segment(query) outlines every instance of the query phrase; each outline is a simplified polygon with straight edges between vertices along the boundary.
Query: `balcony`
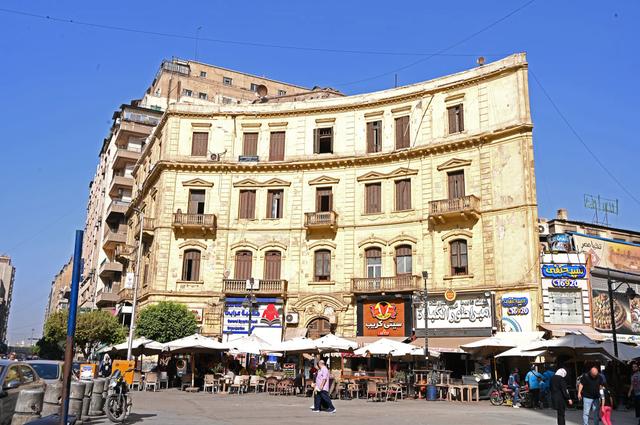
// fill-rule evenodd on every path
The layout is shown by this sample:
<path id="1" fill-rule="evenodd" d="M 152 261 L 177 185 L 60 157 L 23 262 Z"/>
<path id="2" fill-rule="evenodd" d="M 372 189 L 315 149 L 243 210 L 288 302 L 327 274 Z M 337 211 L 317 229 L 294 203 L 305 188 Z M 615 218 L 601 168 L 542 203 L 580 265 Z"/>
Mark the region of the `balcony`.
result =
<path id="1" fill-rule="evenodd" d="M 317 212 L 305 213 L 305 226 L 308 230 L 319 229 L 331 229 L 333 230 L 337 228 L 337 214 L 333 211 L 328 211 L 326 212 Z"/>
<path id="2" fill-rule="evenodd" d="M 285 295 L 287 288 L 287 280 L 263 280 L 259 280 L 259 285 L 258 289 L 251 292 L 257 295 Z M 230 295 L 246 295 L 250 292 L 246 289 L 246 280 L 240 279 L 223 279 L 223 293 Z"/>
<path id="3" fill-rule="evenodd" d="M 115 197 L 119 196 L 118 189 L 125 189 L 129 190 L 133 189 L 134 181 L 133 177 L 122 175 L 114 175 L 110 185 L 109 194 L 111 197 Z"/>
<path id="4" fill-rule="evenodd" d="M 118 148 L 115 154 L 114 162 L 113 167 L 117 169 L 122 168 L 127 164 L 134 163 L 139 159 L 141 150 L 128 149 L 126 148 Z"/>
<path id="5" fill-rule="evenodd" d="M 103 235 L 103 248 L 109 250 L 114 249 L 119 244 L 124 244 L 126 241 L 126 226 L 122 225 L 117 229 L 113 229 L 108 226 L 105 226 L 105 231 Z"/>
<path id="6" fill-rule="evenodd" d="M 122 215 L 126 214 L 130 204 L 130 201 L 126 201 L 119 199 L 113 199 L 110 203 L 107 209 L 107 219 L 113 219 L 112 215 L 118 214 Z"/>
<path id="7" fill-rule="evenodd" d="M 351 278 L 351 284 L 352 292 L 355 294 L 367 294 L 389 292 L 412 292 L 422 289 L 421 284 L 421 279 L 419 276 L 407 275 L 373 278 Z"/>
<path id="8" fill-rule="evenodd" d="M 119 284 L 113 284 L 111 288 L 104 287 L 98 290 L 96 298 L 96 305 L 98 308 L 111 306 L 118 302 L 119 298 Z"/>
<path id="9" fill-rule="evenodd" d="M 115 246 L 115 258 L 119 261 L 124 260 L 128 260 L 126 261 L 132 260 L 136 253 L 136 247 L 129 245 L 124 244 L 120 244 Z"/>
<path id="10" fill-rule="evenodd" d="M 217 225 L 217 217 L 213 214 L 195 214 L 178 212 L 173 214 L 173 220 L 172 225 L 175 231 L 181 231 L 183 232 L 200 230 L 203 234 L 215 232 Z"/>
<path id="11" fill-rule="evenodd" d="M 113 261 L 109 261 L 105 259 L 101 264 L 99 270 L 99 277 L 104 279 L 107 278 L 113 279 L 117 276 L 121 274 L 123 270 L 123 264 L 118 262 Z"/>
<path id="12" fill-rule="evenodd" d="M 144 216 L 143 230 L 142 228 L 143 234 L 143 238 L 153 238 L 155 227 L 155 222 L 154 218 L 148 217 Z M 140 230 L 140 223 L 141 222 L 137 221 L 134 227 L 134 237 L 139 240 Z"/>
<path id="13" fill-rule="evenodd" d="M 119 304 L 120 303 L 127 302 L 131 302 L 133 299 L 133 289 L 129 288 L 122 288 L 118 291 L 117 296 Z"/>
<path id="14" fill-rule="evenodd" d="M 463 220 L 477 219 L 480 214 L 480 199 L 474 195 L 464 196 L 464 197 L 449 199 L 438 200 L 429 202 L 429 219 L 434 222 L 444 223 L 448 220 L 462 219 Z"/>

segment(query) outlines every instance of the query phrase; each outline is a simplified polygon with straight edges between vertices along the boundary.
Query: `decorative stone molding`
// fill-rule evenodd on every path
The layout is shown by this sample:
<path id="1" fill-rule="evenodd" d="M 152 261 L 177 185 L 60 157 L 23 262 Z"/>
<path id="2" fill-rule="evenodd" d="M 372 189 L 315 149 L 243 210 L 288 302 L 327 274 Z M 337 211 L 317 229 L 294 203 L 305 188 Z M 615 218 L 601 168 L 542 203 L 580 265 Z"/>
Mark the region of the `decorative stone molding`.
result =
<path id="1" fill-rule="evenodd" d="M 191 126 L 193 127 L 202 128 L 208 128 L 212 126 L 212 123 L 208 122 L 191 122 Z"/>
<path id="2" fill-rule="evenodd" d="M 357 181 L 361 182 L 364 181 L 370 181 L 386 179 L 396 178 L 409 176 L 418 174 L 418 170 L 404 167 L 401 167 L 389 173 L 382 173 L 375 171 L 369 172 L 361 176 L 357 177 Z"/>
<path id="3" fill-rule="evenodd" d="M 458 103 L 464 100 L 465 94 L 463 91 L 462 93 L 458 93 L 450 95 L 445 98 L 445 103 L 447 104 L 454 103 Z"/>
<path id="4" fill-rule="evenodd" d="M 458 168 L 470 165 L 472 161 L 471 160 L 467 160 L 456 158 L 455 158 L 437 166 L 438 171 L 448 170 L 449 169 Z"/>
<path id="5" fill-rule="evenodd" d="M 230 244 L 230 249 L 233 251 L 237 250 L 241 248 L 249 248 L 253 250 L 254 251 L 258 251 L 259 247 L 255 244 L 246 240 L 247 239 L 243 239 L 231 245 Z"/>
<path id="6" fill-rule="evenodd" d="M 319 118 L 314 121 L 318 124 L 332 124 L 335 122 L 336 118 L 335 117 L 333 118 Z"/>
<path id="7" fill-rule="evenodd" d="M 366 245 L 377 245 L 386 246 L 389 244 L 386 240 L 376 237 L 372 234 L 371 236 L 366 239 L 363 240 L 358 243 L 358 247 L 361 248 Z"/>
<path id="8" fill-rule="evenodd" d="M 276 240 L 272 240 L 268 242 L 259 246 L 259 251 L 264 251 L 270 248 L 278 248 L 282 250 L 282 251 L 286 251 L 289 247 L 283 243 Z"/>
<path id="9" fill-rule="evenodd" d="M 191 239 L 187 240 L 182 243 L 178 245 L 178 248 L 182 249 L 190 247 L 198 247 L 205 250 L 208 248 L 206 244 L 200 241 Z"/>
<path id="10" fill-rule="evenodd" d="M 272 122 L 268 123 L 268 126 L 273 128 L 274 127 L 286 127 L 288 124 L 288 122 L 284 121 L 286 122 Z"/>
<path id="11" fill-rule="evenodd" d="M 321 240 L 312 243 L 307 246 L 308 251 L 309 250 L 314 250 L 318 248 L 330 248 L 333 250 L 335 250 L 337 246 L 336 244 L 327 240 Z"/>
<path id="12" fill-rule="evenodd" d="M 289 187 L 292 183 L 277 178 L 273 178 L 263 182 L 261 182 L 251 179 L 245 179 L 238 182 L 233 183 L 233 187 L 246 187 L 250 188 L 273 187 Z"/>
<path id="13" fill-rule="evenodd" d="M 409 243 L 414 245 L 418 243 L 418 239 L 412 236 L 402 233 L 402 234 L 393 238 L 386 243 L 390 246 L 393 246 L 399 244 L 405 244 Z"/>
<path id="14" fill-rule="evenodd" d="M 324 175 L 313 179 L 308 182 L 309 185 L 325 185 L 338 184 L 340 180 L 339 179 Z"/>
<path id="15" fill-rule="evenodd" d="M 466 230 L 460 229 L 457 229 L 450 231 L 443 235 L 442 234 L 441 240 L 444 242 L 448 240 L 460 238 L 468 239 L 468 248 L 470 245 L 469 241 L 470 242 L 473 236 L 473 232 Z"/>
<path id="16" fill-rule="evenodd" d="M 369 112 L 364 114 L 365 119 L 367 119 L 381 117 L 384 115 L 384 111 L 380 110 L 381 111 Z"/>
<path id="17" fill-rule="evenodd" d="M 262 124 L 263 123 L 248 123 L 244 122 L 246 123 L 241 123 L 241 127 L 244 128 L 260 128 Z"/>
<path id="18" fill-rule="evenodd" d="M 199 178 L 194 178 L 196 179 L 192 179 L 185 181 L 182 182 L 182 185 L 186 187 L 213 187 L 214 183 L 213 182 L 209 182 L 203 179 Z"/>
<path id="19" fill-rule="evenodd" d="M 347 311 L 349 307 L 349 303 L 344 303 L 342 299 L 328 294 L 314 294 L 299 299 L 292 307 L 293 310 L 300 313 L 304 313 L 306 317 L 310 318 L 314 316 L 323 316 L 327 313 L 327 308 L 333 309 L 333 312 L 342 312 Z"/>
<path id="20" fill-rule="evenodd" d="M 410 112 L 412 107 L 411 105 L 407 105 L 405 106 L 400 107 L 392 109 L 391 108 L 391 113 L 394 114 L 401 114 L 406 112 Z"/>

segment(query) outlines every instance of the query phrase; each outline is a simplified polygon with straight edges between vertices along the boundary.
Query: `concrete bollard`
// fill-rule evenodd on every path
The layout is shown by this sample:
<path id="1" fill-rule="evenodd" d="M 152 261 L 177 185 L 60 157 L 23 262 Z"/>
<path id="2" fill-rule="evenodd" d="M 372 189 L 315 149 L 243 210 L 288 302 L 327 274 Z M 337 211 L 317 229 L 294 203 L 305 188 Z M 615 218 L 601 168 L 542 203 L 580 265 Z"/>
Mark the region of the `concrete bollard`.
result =
<path id="1" fill-rule="evenodd" d="M 84 394 L 82 408 L 82 417 L 87 417 L 89 411 L 91 398 L 94 382 L 92 381 L 84 381 L 85 385 L 85 389 Z"/>
<path id="2" fill-rule="evenodd" d="M 82 422 L 82 408 L 84 395 L 86 386 L 85 382 L 79 381 L 73 381 L 71 384 L 69 400 L 69 414 L 76 417 L 78 422 Z"/>
<path id="3" fill-rule="evenodd" d="M 62 393 L 62 383 L 55 383 L 53 384 L 48 384 L 45 391 L 44 396 L 43 408 L 42 409 L 41 416 L 44 417 L 55 414 L 60 414 L 61 399 Z"/>
<path id="4" fill-rule="evenodd" d="M 103 414 L 104 401 L 103 394 L 104 389 L 107 385 L 107 380 L 103 378 L 98 378 L 93 381 L 93 386 L 90 404 L 88 414 L 90 416 L 99 416 Z"/>
<path id="5" fill-rule="evenodd" d="M 42 409 L 44 396 L 44 389 L 40 388 L 36 388 L 32 389 L 25 389 L 20 391 L 16 404 L 14 414 L 10 425 L 22 425 L 36 419 L 40 418 L 40 413 Z"/>

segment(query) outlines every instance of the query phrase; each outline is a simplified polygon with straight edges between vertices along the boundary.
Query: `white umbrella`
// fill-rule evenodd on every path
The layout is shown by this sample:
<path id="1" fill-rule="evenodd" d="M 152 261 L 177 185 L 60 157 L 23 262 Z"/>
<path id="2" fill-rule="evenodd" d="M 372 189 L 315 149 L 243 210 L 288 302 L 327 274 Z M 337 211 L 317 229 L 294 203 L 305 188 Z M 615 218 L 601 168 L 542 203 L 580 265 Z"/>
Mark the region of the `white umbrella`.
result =
<path id="1" fill-rule="evenodd" d="M 317 349 L 324 352 L 331 351 L 349 351 L 354 350 L 358 348 L 358 344 L 354 341 L 345 338 L 339 337 L 333 334 L 328 334 L 324 336 L 313 341 Z"/>
<path id="2" fill-rule="evenodd" d="M 156 354 L 163 351 L 165 348 L 164 344 L 155 341 L 147 338 L 141 337 L 142 338 L 137 338 L 132 341 L 132 350 L 140 353 L 145 355 L 150 354 Z M 124 342 L 111 347 L 115 351 L 124 351 L 128 350 L 128 342 Z"/>
<path id="3" fill-rule="evenodd" d="M 308 352 L 312 352 L 316 351 L 316 346 L 313 340 L 305 337 L 299 337 L 284 341 L 271 345 L 269 350 L 265 350 L 267 351 L 292 353 L 297 352 L 301 353 Z"/>
<path id="4" fill-rule="evenodd" d="M 617 346 L 618 350 L 618 354 L 617 358 L 622 361 L 630 361 L 635 359 L 640 358 L 640 348 L 632 346 L 622 343 L 618 342 Z M 612 341 L 605 341 L 600 344 L 611 356 L 614 356 L 614 347 Z"/>
<path id="5" fill-rule="evenodd" d="M 460 346 L 461 349 L 468 353 L 484 357 L 491 356 L 505 351 L 515 347 L 524 345 L 534 341 L 541 341 L 545 332 L 497 332 L 495 335 L 466 344 Z"/>
<path id="6" fill-rule="evenodd" d="M 266 341 L 254 334 L 226 342 L 226 347 L 228 348 L 230 353 L 235 354 L 245 353 L 246 354 L 259 354 L 264 351 L 277 351 Z"/>
<path id="7" fill-rule="evenodd" d="M 228 348 L 223 344 L 213 339 L 198 334 L 194 334 L 189 336 L 165 343 L 164 346 L 174 354 L 189 353 L 191 357 L 192 383 L 192 387 L 194 386 L 195 356 L 196 353 L 206 353 L 218 351 L 224 351 Z"/>
<path id="8" fill-rule="evenodd" d="M 527 351 L 526 348 L 528 347 L 515 347 L 506 351 L 495 356 L 496 358 L 501 357 L 529 357 L 534 358 L 541 355 L 545 353 L 545 350 L 535 350 Z"/>
<path id="9" fill-rule="evenodd" d="M 400 357 L 400 356 L 411 355 L 412 351 L 418 347 L 413 345 L 400 342 L 386 338 L 381 338 L 354 351 L 354 354 L 360 356 L 364 356 L 368 354 L 377 355 L 382 355 Z"/>

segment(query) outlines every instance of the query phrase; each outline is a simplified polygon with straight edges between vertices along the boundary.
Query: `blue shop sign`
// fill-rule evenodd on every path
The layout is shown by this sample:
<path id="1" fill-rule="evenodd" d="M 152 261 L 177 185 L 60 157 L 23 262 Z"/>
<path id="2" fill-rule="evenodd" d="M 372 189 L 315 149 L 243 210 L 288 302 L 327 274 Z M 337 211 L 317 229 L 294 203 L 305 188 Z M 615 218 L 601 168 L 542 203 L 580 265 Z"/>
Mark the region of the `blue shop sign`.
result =
<path id="1" fill-rule="evenodd" d="M 542 276 L 546 278 L 556 278 L 560 279 L 564 278 L 569 279 L 578 279 L 585 278 L 587 273 L 586 266 L 579 264 L 543 264 L 541 268 Z"/>

